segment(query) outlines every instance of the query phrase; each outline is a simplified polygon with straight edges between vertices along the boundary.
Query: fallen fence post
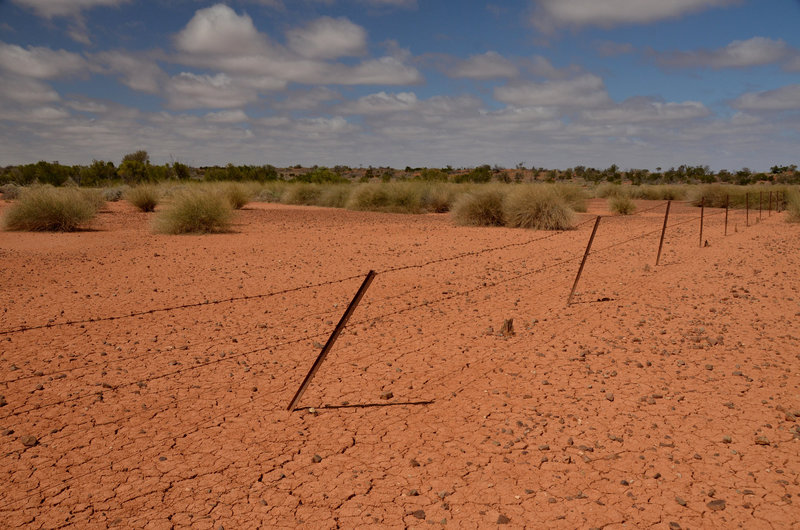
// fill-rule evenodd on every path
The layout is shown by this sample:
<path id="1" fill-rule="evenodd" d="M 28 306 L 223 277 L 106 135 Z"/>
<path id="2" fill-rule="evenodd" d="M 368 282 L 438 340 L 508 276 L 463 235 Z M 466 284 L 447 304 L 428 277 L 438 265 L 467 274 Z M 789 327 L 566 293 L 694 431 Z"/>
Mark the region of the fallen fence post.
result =
<path id="1" fill-rule="evenodd" d="M 377 273 L 371 270 L 367 275 L 359 289 L 342 316 L 339 322 L 330 336 L 305 378 L 288 407 L 287 410 L 292 411 L 295 407 L 328 354 L 349 319 L 361 300 Z"/>
<path id="2" fill-rule="evenodd" d="M 583 270 L 593 242 L 598 226 L 602 217 L 601 216 L 597 216 L 590 238 L 588 243 L 581 263 L 574 282 L 569 296 L 567 302 L 567 306 L 569 306 L 571 302 Z"/>
<path id="3" fill-rule="evenodd" d="M 700 208 L 701 206 L 700 227 L 700 238 L 699 245 L 702 249 L 703 245 L 703 238 L 704 216 L 704 209 L 705 197 L 701 198 L 701 203 Z"/>
<path id="4" fill-rule="evenodd" d="M 725 216 L 724 235 L 727 236 L 728 227 L 729 207 L 729 195 L 726 195 L 725 214 Z"/>
<path id="5" fill-rule="evenodd" d="M 670 209 L 671 201 L 668 201 L 667 204 L 663 226 L 660 238 L 660 242 L 659 244 L 656 262 L 656 266 L 658 266 L 660 259 L 661 254 L 666 230 L 667 226 Z"/>

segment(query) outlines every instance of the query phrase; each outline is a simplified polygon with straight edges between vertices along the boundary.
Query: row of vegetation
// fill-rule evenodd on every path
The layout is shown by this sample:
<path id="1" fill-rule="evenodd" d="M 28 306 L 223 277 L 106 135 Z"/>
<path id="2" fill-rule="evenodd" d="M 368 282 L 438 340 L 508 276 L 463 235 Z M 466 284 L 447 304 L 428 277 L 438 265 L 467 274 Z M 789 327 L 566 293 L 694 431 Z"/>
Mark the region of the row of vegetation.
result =
<path id="1" fill-rule="evenodd" d="M 570 183 L 504 185 L 496 183 L 467 184 L 417 182 L 362 183 L 358 184 L 334 183 L 326 184 L 276 181 L 264 183 L 255 182 L 179 183 L 145 184 L 131 187 L 91 188 L 40 186 L 0 188 L 6 199 L 15 201 L 5 215 L 4 225 L 7 230 L 42 231 L 71 231 L 86 225 L 106 202 L 124 199 L 144 213 L 157 211 L 154 221 L 154 230 L 164 233 L 197 233 L 228 231 L 234 210 L 241 208 L 251 201 L 343 208 L 352 210 L 418 214 L 451 212 L 455 224 L 471 226 L 503 226 L 561 231 L 572 226 L 575 212 L 586 212 L 586 200 L 593 197 L 607 198 L 609 210 L 622 215 L 633 214 L 636 208 L 635 199 L 666 200 L 688 200 L 699 206 L 701 202 L 710 207 L 744 207 L 748 200 L 752 208 L 760 203 L 766 206 L 767 197 L 777 205 L 777 191 L 789 210 L 789 220 L 800 220 L 800 201 L 797 189 L 790 186 L 741 186 L 717 184 L 696 186 L 603 184 L 589 187 Z"/>
<path id="2" fill-rule="evenodd" d="M 712 171 L 708 166 L 683 165 L 662 170 L 622 169 L 615 164 L 604 169 L 582 166 L 576 166 L 565 170 L 528 167 L 521 163 L 514 168 L 485 165 L 469 168 L 412 168 L 396 169 L 388 167 L 354 168 L 340 165 L 332 168 L 315 166 L 307 168 L 299 165 L 285 168 L 277 168 L 271 165 L 237 165 L 194 167 L 178 162 L 160 165 L 151 163 L 148 152 L 141 150 L 124 156 L 118 165 L 110 161 L 94 160 L 90 165 L 64 165 L 57 162 L 41 162 L 0 168 L 0 185 L 12 183 L 22 186 L 38 183 L 56 186 L 71 185 L 86 187 L 110 186 L 120 184 L 134 185 L 170 181 L 222 181 L 245 182 L 291 181 L 310 183 L 383 182 L 399 180 L 419 180 L 429 182 L 475 183 L 502 182 L 507 183 L 576 181 L 595 184 L 603 182 L 638 185 L 647 184 L 699 184 L 726 183 L 745 185 L 757 183 L 800 184 L 800 172 L 796 164 L 772 166 L 768 172 L 756 172 L 749 169 Z"/>

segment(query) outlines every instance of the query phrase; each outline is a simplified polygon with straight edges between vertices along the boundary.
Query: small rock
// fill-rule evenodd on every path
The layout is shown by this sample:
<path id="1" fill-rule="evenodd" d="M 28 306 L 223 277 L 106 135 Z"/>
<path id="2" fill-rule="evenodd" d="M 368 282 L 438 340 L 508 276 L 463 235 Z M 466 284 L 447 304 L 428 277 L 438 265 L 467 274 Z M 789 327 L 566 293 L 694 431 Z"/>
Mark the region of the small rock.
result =
<path id="1" fill-rule="evenodd" d="M 669 523 L 669 528 L 673 530 L 681 530 L 682 528 L 680 524 L 676 522 L 672 521 L 670 522 Z"/>
<path id="2" fill-rule="evenodd" d="M 500 514 L 497 520 L 497 524 L 508 524 L 511 522 L 510 518 L 502 514 Z"/>
<path id="3" fill-rule="evenodd" d="M 424 510 L 417 510 L 412 512 L 409 514 L 415 517 L 415 518 L 423 520 L 426 519 L 426 515 Z"/>
<path id="4" fill-rule="evenodd" d="M 714 367 L 710 364 L 706 364 L 705 367 L 706 370 L 712 371 Z"/>
<path id="5" fill-rule="evenodd" d="M 539 448 L 540 451 L 548 451 L 550 450 L 550 446 L 546 444 L 542 444 L 544 445 L 540 445 Z"/>
<path id="6" fill-rule="evenodd" d="M 44 390 L 44 386 L 41 384 L 37 384 L 37 387 L 36 385 L 35 390 L 39 391 Z"/>
<path id="7" fill-rule="evenodd" d="M 0 395 L 0 407 L 3 407 L 7 405 L 7 401 L 4 395 Z"/>
<path id="8" fill-rule="evenodd" d="M 608 401 L 613 402 L 614 400 L 614 394 L 610 392 L 607 392 L 605 396 L 605 397 Z"/>
<path id="9" fill-rule="evenodd" d="M 38 440 L 35 436 L 31 435 L 25 435 L 20 437 L 20 442 L 26 447 L 32 447 L 37 445 L 38 444 Z"/>
<path id="10" fill-rule="evenodd" d="M 687 502 L 682 498 L 676 495 L 675 500 L 680 506 L 687 506 Z"/>
<path id="11" fill-rule="evenodd" d="M 720 511 L 725 509 L 726 507 L 726 501 L 719 499 L 715 500 L 713 500 L 707 503 L 707 507 L 712 510 L 715 511 Z"/>
<path id="12" fill-rule="evenodd" d="M 410 496 L 419 496 L 419 494 L 418 490 L 414 489 L 411 489 L 408 494 Z"/>
<path id="13" fill-rule="evenodd" d="M 412 458 L 410 461 L 410 465 L 413 467 L 419 467 L 420 465 L 420 463 L 414 459 Z"/>
<path id="14" fill-rule="evenodd" d="M 770 441 L 767 437 L 762 435 L 763 436 L 757 436 L 755 440 L 756 445 L 761 445 L 768 446 L 770 445 Z"/>
<path id="15" fill-rule="evenodd" d="M 315 463 L 319 463 L 322 461 L 322 457 L 320 455 L 316 454 L 312 457 L 312 462 Z"/>
<path id="16" fill-rule="evenodd" d="M 390 391 L 385 391 L 380 394 L 380 399 L 387 400 L 393 398 L 393 393 Z"/>
<path id="17" fill-rule="evenodd" d="M 728 435 L 724 435 L 722 439 L 722 442 L 728 444 L 732 443 L 732 437 Z"/>

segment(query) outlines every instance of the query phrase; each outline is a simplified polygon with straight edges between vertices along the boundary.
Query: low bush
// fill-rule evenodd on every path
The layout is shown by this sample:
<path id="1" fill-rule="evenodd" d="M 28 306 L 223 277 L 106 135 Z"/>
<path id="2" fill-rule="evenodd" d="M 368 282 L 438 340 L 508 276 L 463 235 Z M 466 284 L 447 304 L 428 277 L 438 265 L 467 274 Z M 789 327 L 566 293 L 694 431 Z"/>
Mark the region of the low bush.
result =
<path id="1" fill-rule="evenodd" d="M 4 185 L 0 186 L 0 193 L 2 193 L 4 200 L 15 200 L 19 198 L 24 188 L 13 183 L 9 183 Z"/>
<path id="2" fill-rule="evenodd" d="M 160 194 L 157 187 L 150 185 L 140 185 L 127 190 L 125 194 L 125 199 L 142 212 L 153 212 L 160 201 Z"/>
<path id="3" fill-rule="evenodd" d="M 505 218 L 503 209 L 504 193 L 495 187 L 478 189 L 462 194 L 455 200 L 451 212 L 451 216 L 456 224 L 464 226 L 503 226 Z"/>
<path id="4" fill-rule="evenodd" d="M 156 219 L 155 229 L 159 232 L 169 234 L 202 233 L 216 233 L 228 231 L 233 213 L 232 207 L 226 197 L 209 190 L 191 190 L 176 196 L 170 207 L 162 212 Z"/>
<path id="5" fill-rule="evenodd" d="M 102 191 L 105 201 L 110 202 L 116 202 L 123 198 L 127 192 L 129 188 L 126 186 L 118 186 L 105 188 Z"/>
<path id="6" fill-rule="evenodd" d="M 622 215 L 629 215 L 634 213 L 636 209 L 636 206 L 634 202 L 629 196 L 623 194 L 621 195 L 612 196 L 608 201 L 609 209 L 613 212 Z"/>
<path id="7" fill-rule="evenodd" d="M 535 185 L 522 185 L 507 194 L 504 203 L 504 217 L 507 226 L 517 228 L 527 228 L 541 230 L 566 230 L 572 228 L 574 213 L 563 196 L 559 193 L 558 189 L 549 186 Z"/>
<path id="8" fill-rule="evenodd" d="M 688 186 L 662 185 L 642 185 L 631 187 L 630 192 L 631 197 L 646 200 L 682 200 L 686 198 L 688 193 Z"/>
<path id="9" fill-rule="evenodd" d="M 48 186 L 28 189 L 22 194 L 17 202 L 9 208 L 5 218 L 5 226 L 7 230 L 20 231 L 75 231 L 94 217 L 98 210 L 97 202 L 92 200 L 84 191 L 73 188 L 54 188 Z"/>

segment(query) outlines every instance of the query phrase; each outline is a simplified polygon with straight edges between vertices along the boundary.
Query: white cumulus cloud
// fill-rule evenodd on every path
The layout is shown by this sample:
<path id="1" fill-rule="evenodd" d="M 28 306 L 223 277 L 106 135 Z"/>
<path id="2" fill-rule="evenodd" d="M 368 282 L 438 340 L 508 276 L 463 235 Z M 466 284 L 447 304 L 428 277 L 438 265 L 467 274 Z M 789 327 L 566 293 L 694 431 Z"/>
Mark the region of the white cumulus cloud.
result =
<path id="1" fill-rule="evenodd" d="M 782 40 L 778 40 L 762 37 L 755 37 L 745 40 L 736 40 L 721 48 L 713 50 L 679 51 L 671 52 L 652 52 L 660 65 L 671 67 L 709 67 L 717 69 L 726 68 L 740 68 L 777 63 L 788 57 L 792 52 L 791 48 Z"/>
<path id="2" fill-rule="evenodd" d="M 559 26 L 590 26 L 611 27 L 616 25 L 650 23 L 660 20 L 674 18 L 711 8 L 735 4 L 741 0 L 575 0 L 533 0 L 534 7 L 532 21 L 537 28 L 550 34 Z"/>
<path id="3" fill-rule="evenodd" d="M 519 73 L 517 67 L 510 61 L 494 51 L 485 52 L 487 53 L 472 56 L 465 60 L 461 61 L 448 70 L 448 75 L 454 77 L 481 80 L 516 77 Z"/>
<path id="4" fill-rule="evenodd" d="M 800 84 L 794 84 L 785 86 L 772 90 L 756 92 L 751 92 L 743 94 L 730 104 L 735 108 L 747 111 L 773 111 L 800 110 Z"/>
<path id="5" fill-rule="evenodd" d="M 555 106 L 569 108 L 584 108 L 597 107 L 608 103 L 610 99 L 602 79 L 594 74 L 585 74 L 571 79 L 540 82 L 530 82 L 520 83 L 499 87 L 494 90 L 494 97 L 499 101 L 520 107 L 535 106 Z"/>
<path id="6" fill-rule="evenodd" d="M 304 57 L 319 59 L 333 59 L 346 56 L 357 56 L 362 55 L 366 52 L 367 40 L 366 30 L 345 18 L 322 17 L 301 28 L 295 28 L 288 31 L 287 36 L 289 47 L 298 54 Z"/>
<path id="7" fill-rule="evenodd" d="M 131 0 L 11 0 L 16 4 L 22 7 L 32 10 L 42 17 L 51 18 L 57 16 L 72 16 L 80 14 L 81 11 L 101 6 L 109 7 L 118 6 Z"/>
<path id="8" fill-rule="evenodd" d="M 26 48 L 17 45 L 0 42 L 0 69 L 19 75 L 41 79 L 52 79 L 81 74 L 88 72 L 88 63 L 81 55 L 63 50 L 54 50 L 44 47 L 36 47 L 30 46 Z"/>

